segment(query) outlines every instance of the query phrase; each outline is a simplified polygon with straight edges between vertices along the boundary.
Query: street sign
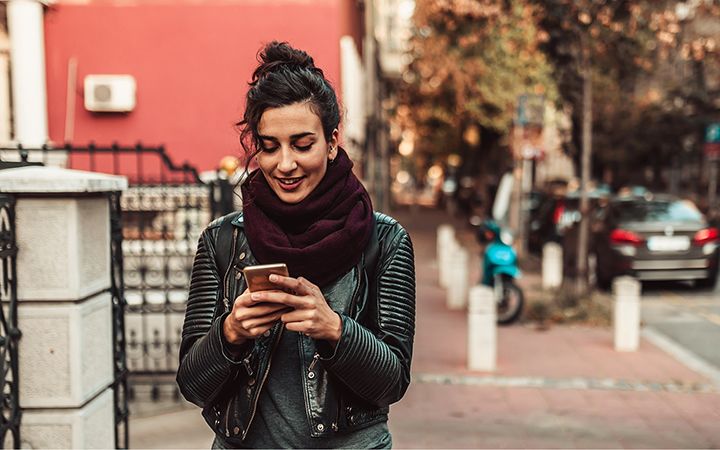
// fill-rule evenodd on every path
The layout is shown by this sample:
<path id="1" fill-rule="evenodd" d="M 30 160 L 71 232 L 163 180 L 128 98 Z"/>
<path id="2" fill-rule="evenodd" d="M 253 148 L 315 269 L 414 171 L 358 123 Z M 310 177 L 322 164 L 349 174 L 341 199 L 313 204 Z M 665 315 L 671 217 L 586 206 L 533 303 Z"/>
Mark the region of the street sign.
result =
<path id="1" fill-rule="evenodd" d="M 543 95 L 527 94 L 518 96 L 516 113 L 515 118 L 515 123 L 521 126 L 534 125 L 542 127 L 544 120 L 545 99 Z"/>

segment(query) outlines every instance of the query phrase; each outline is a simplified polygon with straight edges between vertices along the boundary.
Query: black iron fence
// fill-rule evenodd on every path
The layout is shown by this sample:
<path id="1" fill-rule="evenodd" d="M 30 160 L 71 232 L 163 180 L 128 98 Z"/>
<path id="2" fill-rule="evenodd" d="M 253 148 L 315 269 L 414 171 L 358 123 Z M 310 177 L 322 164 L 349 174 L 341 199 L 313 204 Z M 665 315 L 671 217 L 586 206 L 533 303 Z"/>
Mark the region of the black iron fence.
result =
<path id="1" fill-rule="evenodd" d="M 114 308 L 114 322 L 116 445 L 120 448 L 127 447 L 128 437 L 127 428 L 128 400 L 146 395 L 154 401 L 164 397 L 180 399 L 174 379 L 178 363 L 178 352 L 191 269 L 198 238 L 202 230 L 212 219 L 232 210 L 232 188 L 227 181 L 217 177 L 203 179 L 196 169 L 187 163 L 179 165 L 173 162 L 163 147 L 146 147 L 139 144 L 131 147 L 115 145 L 104 147 L 89 145 L 85 147 L 72 146 L 33 149 L 15 148 L 0 148 L 0 168 L 31 164 L 53 164 L 75 169 L 127 176 L 129 183 L 127 192 L 110 194 L 112 232 L 112 295 Z"/>
<path id="2" fill-rule="evenodd" d="M 16 259 L 17 251 L 15 235 L 15 200 L 13 196 L 0 194 L 0 371 L 0 401 L 0 445 L 4 448 L 20 448 L 20 426 L 21 412 L 19 407 L 18 374 L 18 343 L 20 336 L 17 321 L 17 288 Z"/>

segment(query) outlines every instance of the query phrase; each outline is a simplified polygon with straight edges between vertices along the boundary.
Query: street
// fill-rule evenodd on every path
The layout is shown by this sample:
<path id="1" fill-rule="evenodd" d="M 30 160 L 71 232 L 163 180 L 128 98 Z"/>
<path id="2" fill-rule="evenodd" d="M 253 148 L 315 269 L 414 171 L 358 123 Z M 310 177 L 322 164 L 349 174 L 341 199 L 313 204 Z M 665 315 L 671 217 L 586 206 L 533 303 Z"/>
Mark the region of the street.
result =
<path id="1" fill-rule="evenodd" d="M 647 332 L 659 334 L 689 353 L 685 356 L 691 359 L 696 356 L 700 365 L 704 363 L 716 382 L 720 382 L 720 345 L 720 289 L 711 290 L 694 288 L 691 284 L 662 282 L 643 284 L 642 305 L 642 318 Z"/>

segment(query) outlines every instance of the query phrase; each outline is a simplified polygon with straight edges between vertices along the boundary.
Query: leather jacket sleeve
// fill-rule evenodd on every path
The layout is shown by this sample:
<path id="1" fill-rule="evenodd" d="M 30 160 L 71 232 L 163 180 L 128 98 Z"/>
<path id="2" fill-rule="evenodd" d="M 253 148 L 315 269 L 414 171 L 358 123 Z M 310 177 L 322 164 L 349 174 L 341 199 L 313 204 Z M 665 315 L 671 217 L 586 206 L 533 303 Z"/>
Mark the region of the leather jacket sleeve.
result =
<path id="1" fill-rule="evenodd" d="M 181 392 L 187 400 L 203 408 L 210 403 L 231 376 L 235 374 L 240 362 L 230 357 L 223 335 L 223 323 L 227 314 L 223 314 L 214 319 L 216 307 L 221 290 L 221 278 L 215 265 L 213 242 L 209 235 L 218 229 L 211 226 L 202 233 L 198 245 L 192 269 L 190 287 L 182 333 L 180 349 L 180 362 L 177 374 L 177 381 Z"/>
<path id="2" fill-rule="evenodd" d="M 383 256 L 378 268 L 378 330 L 374 332 L 347 316 L 342 314 L 342 333 L 333 355 L 328 358 L 322 358 L 324 367 L 331 372 L 353 392 L 367 401 L 379 406 L 386 406 L 401 399 L 410 384 L 410 371 L 415 323 L 415 277 L 413 247 L 409 236 L 405 230 L 396 223 L 394 227 L 389 227 L 395 235 L 383 237 L 385 242 Z"/>

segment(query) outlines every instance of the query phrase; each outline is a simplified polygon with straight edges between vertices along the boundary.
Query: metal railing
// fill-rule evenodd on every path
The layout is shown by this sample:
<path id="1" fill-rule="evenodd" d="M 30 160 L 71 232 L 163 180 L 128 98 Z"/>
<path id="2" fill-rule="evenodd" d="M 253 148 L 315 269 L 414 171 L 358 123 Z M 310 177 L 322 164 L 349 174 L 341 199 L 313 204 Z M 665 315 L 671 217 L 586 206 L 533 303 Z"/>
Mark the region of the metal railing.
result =
<path id="1" fill-rule="evenodd" d="M 15 197 L 8 195 L 0 194 L 0 369 L 0 402 L 0 443 L 3 448 L 9 447 L 20 448 L 20 431 L 21 411 L 19 405 L 19 394 L 18 385 L 19 377 L 18 344 L 21 336 L 17 321 L 17 282 L 16 263 L 17 249 L 15 235 Z"/>
<path id="2" fill-rule="evenodd" d="M 229 183 L 219 180 L 202 181 L 198 171 L 188 163 L 175 164 L 162 146 L 157 147 L 112 145 L 104 147 L 91 144 L 87 146 L 66 146 L 58 148 L 0 148 L 0 168 L 39 164 L 61 165 L 67 168 L 127 176 L 129 183 L 128 191 L 109 194 L 112 234 L 112 285 L 115 376 L 114 383 L 116 429 L 115 438 L 117 448 L 126 448 L 128 444 L 128 400 L 146 395 L 154 401 L 168 395 L 172 399 L 180 399 L 174 377 L 177 368 L 180 337 L 193 259 L 200 233 L 212 219 L 232 210 L 232 205 L 227 205 Z"/>

